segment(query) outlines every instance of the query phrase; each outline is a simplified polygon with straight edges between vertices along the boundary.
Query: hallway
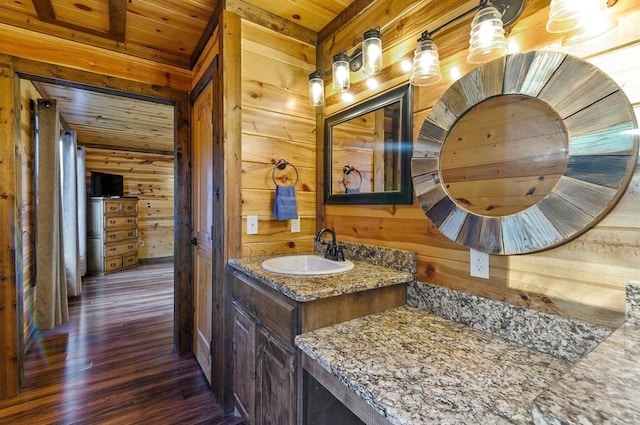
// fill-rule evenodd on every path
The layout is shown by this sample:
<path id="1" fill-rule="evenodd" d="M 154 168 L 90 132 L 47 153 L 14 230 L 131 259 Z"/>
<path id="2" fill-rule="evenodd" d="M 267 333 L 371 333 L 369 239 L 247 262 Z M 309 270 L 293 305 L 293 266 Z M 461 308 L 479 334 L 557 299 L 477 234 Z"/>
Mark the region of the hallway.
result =
<path id="1" fill-rule="evenodd" d="M 55 329 L 36 336 L 26 357 L 24 389 L 18 397 L 0 402 L 0 424 L 48 425 L 53 424 L 195 424 L 228 425 L 242 423 L 236 418 L 220 418 L 220 410 L 193 356 L 180 357 L 173 352 L 173 264 L 168 263 L 142 266 L 101 277 L 83 278 L 84 291 L 80 298 L 69 300 L 70 322 Z"/>

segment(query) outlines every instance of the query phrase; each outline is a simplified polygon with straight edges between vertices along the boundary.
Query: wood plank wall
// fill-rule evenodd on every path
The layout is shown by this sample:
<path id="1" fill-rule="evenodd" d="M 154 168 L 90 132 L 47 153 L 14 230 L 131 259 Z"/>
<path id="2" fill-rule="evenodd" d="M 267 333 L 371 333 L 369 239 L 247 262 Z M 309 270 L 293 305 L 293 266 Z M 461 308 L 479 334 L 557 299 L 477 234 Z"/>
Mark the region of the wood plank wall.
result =
<path id="1" fill-rule="evenodd" d="M 23 331 L 26 350 L 35 327 L 35 316 L 34 311 L 35 305 L 36 287 L 33 286 L 35 277 L 35 136 L 35 132 L 32 108 L 29 102 L 38 100 L 40 95 L 33 84 L 27 80 L 20 80 L 20 139 L 18 145 L 21 155 L 20 171 L 22 176 L 21 181 L 22 198 L 21 207 L 22 256 L 23 291 Z"/>
<path id="2" fill-rule="evenodd" d="M 138 219 L 139 239 L 138 258 L 142 260 L 173 257 L 174 235 L 174 156 L 170 155 L 99 149 L 86 147 L 86 163 L 87 185 L 90 184 L 90 171 L 97 171 L 124 175 L 124 190 L 126 196 L 135 196 L 139 197 L 138 208 Z"/>
<path id="3" fill-rule="evenodd" d="M 593 228 L 578 238 L 559 247 L 539 253 L 517 256 L 490 256 L 490 280 L 469 277 L 469 250 L 450 241 L 440 234 L 424 215 L 417 204 L 410 206 L 363 206 L 349 205 L 324 207 L 324 225 L 335 229 L 340 239 L 411 250 L 417 252 L 419 280 L 523 306 L 612 326 L 623 321 L 625 285 L 630 280 L 639 278 L 640 224 L 636 218 L 640 207 L 640 167 L 636 167 L 635 174 L 623 197 L 610 213 Z M 523 14 L 511 31 L 509 41 L 520 46 L 520 51 L 541 49 L 565 52 L 595 64 L 614 79 L 623 89 L 639 116 L 640 110 L 640 81 L 637 77 L 637 69 L 640 65 L 640 10 L 634 2 L 619 2 L 609 10 L 619 23 L 615 29 L 594 39 L 577 44 L 563 44 L 563 36 L 550 34 L 545 30 L 549 1 L 528 0 Z M 381 25 L 385 45 L 382 87 L 376 91 L 366 90 L 361 77 L 353 84 L 357 102 L 382 91 L 407 83 L 409 75 L 401 73 L 399 64 L 402 59 L 410 58 L 420 32 L 440 26 L 446 16 L 478 2 L 459 3 L 450 1 L 381 0 L 338 32 L 320 42 L 324 63 L 331 64 L 331 55 L 342 50 L 350 50 L 359 41 L 356 36 L 373 25 Z M 455 79 L 451 76 L 453 72 L 463 75 L 474 67 L 465 61 L 470 17 L 437 33 L 433 37 L 439 48 L 444 80 L 434 86 L 417 88 L 414 93 L 414 137 L 433 105 Z M 327 96 L 326 116 L 348 108 L 329 89 Z"/>
<path id="4" fill-rule="evenodd" d="M 241 81 L 242 91 L 242 256 L 251 256 L 291 252 L 310 251 L 315 231 L 316 195 L 315 108 L 308 104 L 308 74 L 314 70 L 315 58 L 315 45 L 284 36 L 272 30 L 243 19 L 242 24 Z M 282 158 L 296 167 L 299 177 L 296 188 L 298 212 L 301 219 L 301 233 L 291 233 L 289 220 L 279 222 L 273 215 L 273 205 L 275 186 L 272 176 L 274 163 Z M 275 176 L 278 184 L 291 185 L 296 174 L 290 166 L 281 171 L 277 170 Z M 257 215 L 259 219 L 258 235 L 246 235 L 246 215 Z"/>

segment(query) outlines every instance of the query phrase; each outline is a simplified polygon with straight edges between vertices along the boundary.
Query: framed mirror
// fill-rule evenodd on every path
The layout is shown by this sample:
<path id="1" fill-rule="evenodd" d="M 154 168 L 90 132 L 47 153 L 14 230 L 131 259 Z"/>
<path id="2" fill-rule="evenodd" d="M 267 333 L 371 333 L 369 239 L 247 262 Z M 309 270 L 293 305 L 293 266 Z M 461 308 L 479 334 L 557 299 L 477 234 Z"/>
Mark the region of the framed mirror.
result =
<path id="1" fill-rule="evenodd" d="M 421 127 L 413 152 L 412 171 L 416 197 L 426 215 L 445 236 L 461 245 L 491 254 L 509 255 L 534 252 L 560 245 L 585 232 L 606 214 L 622 195 L 632 177 L 638 154 L 638 131 L 633 107 L 618 85 L 595 66 L 566 54 L 550 52 L 530 52 L 509 55 L 478 67 L 453 84 L 434 106 Z"/>
<path id="2" fill-rule="evenodd" d="M 388 92 L 325 119 L 324 183 L 325 191 L 325 203 L 330 204 L 411 204 L 413 200 L 413 191 L 411 178 L 412 126 L 412 95 L 411 86 L 407 85 Z"/>

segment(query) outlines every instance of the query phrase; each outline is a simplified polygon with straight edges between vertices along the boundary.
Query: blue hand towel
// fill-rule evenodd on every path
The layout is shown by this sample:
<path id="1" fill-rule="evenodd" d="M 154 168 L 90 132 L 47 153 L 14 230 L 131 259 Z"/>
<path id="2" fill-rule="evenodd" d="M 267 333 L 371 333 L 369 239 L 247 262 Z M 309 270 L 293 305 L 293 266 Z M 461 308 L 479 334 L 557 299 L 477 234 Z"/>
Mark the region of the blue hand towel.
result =
<path id="1" fill-rule="evenodd" d="M 297 219 L 298 217 L 296 196 L 295 193 L 295 188 L 293 185 L 287 186 L 276 185 L 274 205 L 274 216 L 279 220 Z"/>
<path id="2" fill-rule="evenodd" d="M 360 193 L 360 189 L 358 188 L 346 188 L 346 193 Z"/>

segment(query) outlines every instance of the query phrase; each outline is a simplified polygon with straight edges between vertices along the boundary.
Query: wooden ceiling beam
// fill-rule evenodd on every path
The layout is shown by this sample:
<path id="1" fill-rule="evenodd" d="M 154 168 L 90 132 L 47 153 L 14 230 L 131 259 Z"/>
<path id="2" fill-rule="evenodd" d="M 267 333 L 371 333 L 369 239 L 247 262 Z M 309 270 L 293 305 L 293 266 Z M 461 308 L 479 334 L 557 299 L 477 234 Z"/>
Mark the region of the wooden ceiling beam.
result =
<path id="1" fill-rule="evenodd" d="M 72 30 L 107 38 L 119 42 L 125 42 L 127 0 L 109 0 L 109 32 L 95 30 L 91 28 L 64 21 L 57 18 L 51 0 L 33 0 L 34 6 L 38 15 L 39 19 L 45 22 L 61 26 Z"/>
<path id="2" fill-rule="evenodd" d="M 373 5 L 378 1 L 376 0 L 354 0 L 354 1 L 322 29 L 318 32 L 317 43 L 318 46 L 335 34 L 343 27 L 358 16 L 364 13 Z"/>

